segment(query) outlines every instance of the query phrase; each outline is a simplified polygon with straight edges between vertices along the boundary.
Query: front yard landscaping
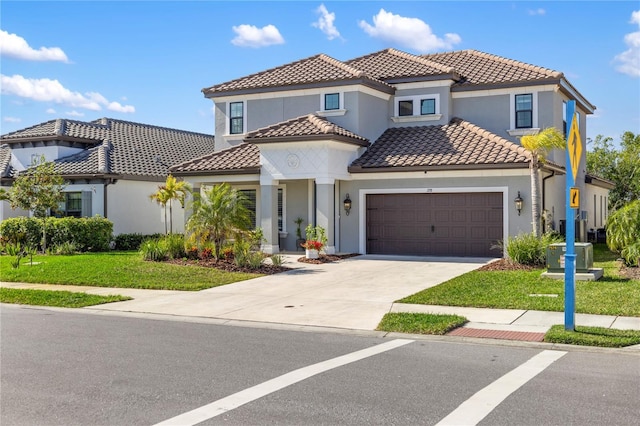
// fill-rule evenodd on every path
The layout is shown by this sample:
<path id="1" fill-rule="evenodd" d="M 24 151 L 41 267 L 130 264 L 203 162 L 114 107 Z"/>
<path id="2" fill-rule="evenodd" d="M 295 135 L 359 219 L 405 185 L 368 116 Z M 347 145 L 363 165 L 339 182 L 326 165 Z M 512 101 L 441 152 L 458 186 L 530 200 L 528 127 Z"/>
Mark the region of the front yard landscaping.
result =
<path id="1" fill-rule="evenodd" d="M 497 270 L 490 266 L 473 271 L 431 288 L 422 291 L 398 301 L 402 303 L 489 308 L 520 309 L 564 312 L 564 281 L 540 277 L 544 269 L 534 268 L 510 270 Z M 640 316 L 640 280 L 628 278 L 622 275 L 623 268 L 616 255 L 612 253 L 603 245 L 594 245 L 594 267 L 604 268 L 604 277 L 597 281 L 576 281 L 576 312 L 580 313 L 627 316 Z"/>
<path id="2" fill-rule="evenodd" d="M 264 274 L 226 271 L 211 267 L 205 267 L 194 264 L 177 264 L 166 262 L 149 262 L 143 260 L 138 252 L 104 252 L 79 254 L 67 256 L 37 255 L 33 257 L 33 266 L 28 259 L 23 260 L 19 268 L 14 269 L 10 266 L 11 256 L 0 256 L 1 281 L 16 282 L 124 288 L 157 289 L 195 291 L 258 277 Z"/>

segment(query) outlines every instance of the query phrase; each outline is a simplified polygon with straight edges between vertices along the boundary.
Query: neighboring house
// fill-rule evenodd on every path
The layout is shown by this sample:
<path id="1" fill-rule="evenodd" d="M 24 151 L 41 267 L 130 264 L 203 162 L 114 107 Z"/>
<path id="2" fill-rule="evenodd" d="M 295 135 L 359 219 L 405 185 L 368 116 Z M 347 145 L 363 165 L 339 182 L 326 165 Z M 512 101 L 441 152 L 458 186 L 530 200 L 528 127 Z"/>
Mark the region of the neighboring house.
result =
<path id="1" fill-rule="evenodd" d="M 65 187 L 65 201 L 61 203 L 55 215 L 83 217 L 98 215 L 108 218 L 114 223 L 114 234 L 127 233 L 164 233 L 164 210 L 149 198 L 166 179 L 169 165 L 214 152 L 214 136 L 107 118 L 103 118 L 90 122 L 62 119 L 53 120 L 0 136 L 0 185 L 8 190 L 17 174 L 31 166 L 33 159 L 44 155 L 46 160 L 55 162 L 57 170 L 69 184 Z M 174 232 L 182 232 L 184 228 L 184 211 L 177 202 L 172 209 Z M 7 201 L 2 201 L 0 219 L 27 213 L 11 210 Z"/>
<path id="2" fill-rule="evenodd" d="M 491 247 L 508 236 L 532 232 L 530 153 L 519 145 L 519 137 L 552 126 L 566 130 L 566 101 L 575 99 L 581 135 L 586 135 L 586 116 L 596 110 L 560 72 L 473 50 L 416 56 L 392 48 L 342 62 L 322 54 L 203 89 L 203 94 L 215 104 L 215 152 L 172 166 L 170 171 L 200 189 L 227 181 L 255 200 L 256 225 L 262 228 L 266 239 L 263 249 L 268 252 L 295 250 L 295 218 L 325 227 L 328 237 L 327 252 L 454 256 L 502 256 Z M 549 225 L 556 230 L 565 219 L 565 152 L 551 152 L 539 175 L 542 201 Z M 587 198 L 607 194 L 586 181 L 584 153 L 576 184 Z M 525 207 L 518 213 L 513 201 L 520 195 Z M 606 213 L 598 209 L 598 225 Z"/>

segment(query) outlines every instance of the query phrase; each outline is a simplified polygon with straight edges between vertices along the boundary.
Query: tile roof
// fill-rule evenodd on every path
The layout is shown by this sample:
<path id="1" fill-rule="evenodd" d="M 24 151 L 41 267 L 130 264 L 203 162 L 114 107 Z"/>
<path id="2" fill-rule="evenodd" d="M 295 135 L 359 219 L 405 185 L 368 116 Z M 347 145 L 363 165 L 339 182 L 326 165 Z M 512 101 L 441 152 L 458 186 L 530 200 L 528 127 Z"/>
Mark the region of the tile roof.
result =
<path id="1" fill-rule="evenodd" d="M 227 174 L 232 172 L 239 173 L 257 173 L 260 169 L 260 159 L 259 148 L 255 145 L 247 143 L 240 144 L 217 152 L 212 153 L 175 165 L 170 168 L 171 172 L 177 175 L 192 174 L 202 174 L 203 172 Z"/>
<path id="2" fill-rule="evenodd" d="M 8 145 L 4 144 L 0 146 L 0 178 L 8 178 L 13 177 L 15 173 L 15 169 L 11 165 L 11 149 Z"/>
<path id="3" fill-rule="evenodd" d="M 374 78 L 386 81 L 403 78 L 414 77 L 440 76 L 449 74 L 454 75 L 456 70 L 452 66 L 443 65 L 420 56 L 414 55 L 394 49 L 388 49 L 377 52 L 354 59 L 346 61 L 345 63 L 357 69 L 361 70 Z"/>
<path id="4" fill-rule="evenodd" d="M 146 177 L 166 177 L 168 166 L 212 152 L 214 148 L 214 137 L 209 135 L 113 119 L 103 118 L 90 122 L 84 122 L 72 120 L 54 120 L 4 135 L 0 139 L 4 143 L 11 145 L 20 143 L 26 139 L 51 138 L 61 141 L 72 139 L 87 142 L 91 146 L 76 154 L 56 160 L 57 170 L 64 175 L 110 174 Z"/>
<path id="5" fill-rule="evenodd" d="M 455 118 L 447 125 L 389 128 L 379 138 L 364 154 L 353 162 L 349 168 L 350 172 L 368 172 L 372 169 L 419 170 L 442 167 L 451 168 L 482 167 L 527 166 L 531 158 L 530 152 L 520 146 L 459 118 Z"/>
<path id="6" fill-rule="evenodd" d="M 426 59 L 455 69 L 463 78 L 454 85 L 458 86 L 485 85 L 496 85 L 508 83 L 523 82 L 545 80 L 558 80 L 564 76 L 561 72 L 490 54 L 471 49 L 467 50 L 422 55 Z"/>
<path id="7" fill-rule="evenodd" d="M 346 61 L 340 61 L 323 54 L 314 56 L 203 89 L 205 96 L 237 91 L 269 90 L 286 89 L 295 86 L 365 80 L 372 84 L 391 84 L 403 81 L 418 81 L 428 79 L 444 78 L 457 80 L 454 87 L 465 88 L 481 85 L 503 85 L 512 83 L 533 82 L 548 80 L 558 81 L 565 76 L 560 72 L 472 49 L 418 56 L 390 48 Z"/>
<path id="8" fill-rule="evenodd" d="M 305 140 L 320 138 L 327 138 L 338 139 L 345 142 L 364 146 L 368 146 L 369 140 L 341 127 L 329 121 L 325 118 L 314 114 L 309 114 L 272 125 L 249 132 L 245 138 L 246 142 L 256 143 L 293 140 L 297 140 L 301 138 Z"/>
<path id="9" fill-rule="evenodd" d="M 324 54 L 320 54 L 304 59 L 227 82 L 202 89 L 205 96 L 220 93 L 267 88 L 279 88 L 286 89 L 292 86 L 305 85 L 327 82 L 352 81 L 363 81 L 392 90 L 386 84 L 368 76 L 362 71 Z"/>

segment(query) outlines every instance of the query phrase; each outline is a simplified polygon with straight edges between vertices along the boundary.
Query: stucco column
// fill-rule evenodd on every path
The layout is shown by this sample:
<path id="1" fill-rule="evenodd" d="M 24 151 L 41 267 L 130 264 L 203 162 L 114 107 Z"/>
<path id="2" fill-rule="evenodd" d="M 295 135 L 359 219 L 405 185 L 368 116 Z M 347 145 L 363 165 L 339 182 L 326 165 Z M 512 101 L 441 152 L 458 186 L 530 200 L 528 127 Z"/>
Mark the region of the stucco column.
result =
<path id="1" fill-rule="evenodd" d="M 278 211 L 278 206 L 277 202 L 278 196 L 278 180 L 264 179 L 261 176 L 260 199 L 260 226 L 262 230 L 266 241 L 262 243 L 261 249 L 264 253 L 271 254 L 279 253 Z"/>
<path id="2" fill-rule="evenodd" d="M 335 231 L 334 208 L 334 197 L 335 180 L 331 178 L 320 178 L 316 180 L 316 224 L 324 228 L 326 232 L 327 240 L 327 244 L 324 251 L 328 254 L 335 254 L 335 240 L 334 236 Z"/>

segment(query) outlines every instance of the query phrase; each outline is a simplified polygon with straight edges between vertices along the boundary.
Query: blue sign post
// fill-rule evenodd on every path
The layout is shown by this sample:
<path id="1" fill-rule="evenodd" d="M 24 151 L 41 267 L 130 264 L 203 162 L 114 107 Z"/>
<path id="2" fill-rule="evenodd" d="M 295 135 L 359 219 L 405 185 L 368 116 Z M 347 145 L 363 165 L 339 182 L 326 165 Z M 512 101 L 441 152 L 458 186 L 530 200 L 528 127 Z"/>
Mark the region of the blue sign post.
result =
<path id="1" fill-rule="evenodd" d="M 566 176 L 566 250 L 564 258 L 565 284 L 565 311 L 564 320 L 565 330 L 575 331 L 575 284 L 576 264 L 575 241 L 575 204 L 571 202 L 573 198 L 579 197 L 578 189 L 574 188 L 580 163 L 582 151 L 582 143 L 580 139 L 578 124 L 575 115 L 575 101 L 568 101 L 566 111 L 568 123 L 567 132 L 566 157 L 566 168 L 567 172 Z"/>

